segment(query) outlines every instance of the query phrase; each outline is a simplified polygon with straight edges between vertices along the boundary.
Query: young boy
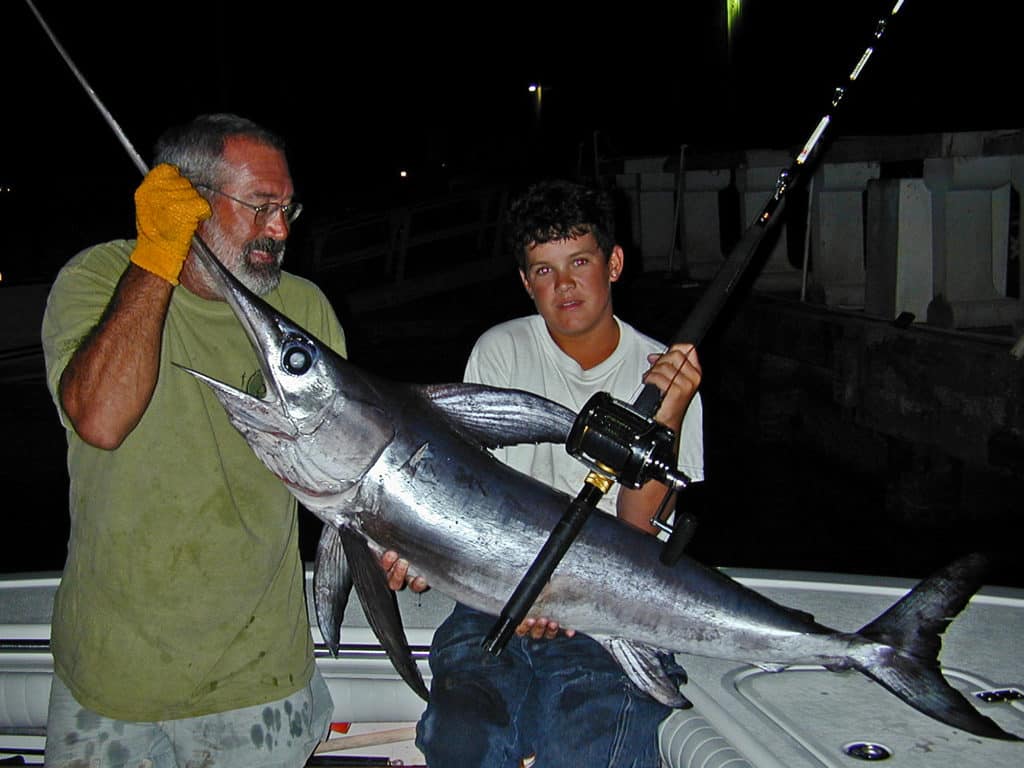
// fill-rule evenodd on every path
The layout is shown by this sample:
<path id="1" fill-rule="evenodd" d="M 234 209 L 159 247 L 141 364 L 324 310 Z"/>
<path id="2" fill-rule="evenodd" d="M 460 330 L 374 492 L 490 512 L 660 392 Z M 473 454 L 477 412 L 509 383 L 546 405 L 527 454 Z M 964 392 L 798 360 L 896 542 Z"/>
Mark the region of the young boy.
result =
<path id="1" fill-rule="evenodd" d="M 614 238 L 614 209 L 605 194 L 576 184 L 555 181 L 534 185 L 510 207 L 509 232 L 523 285 L 536 306 L 537 314 L 499 324 L 482 335 L 470 353 L 464 380 L 539 393 L 578 412 L 595 392 L 606 391 L 619 400 L 633 402 L 643 383 L 653 383 L 664 395 L 655 419 L 680 435 L 678 467 L 693 480 L 704 479 L 701 407 L 697 391 L 702 373 L 693 345 L 681 344 L 667 349 L 614 316 L 611 287 L 622 275 L 625 254 Z M 657 728 L 671 710 L 635 688 L 605 649 L 592 639 L 542 619 L 526 619 L 501 654 L 495 657 L 480 646 L 496 619 L 458 604 L 436 633 L 431 648 L 432 689 L 430 702 L 419 724 L 417 742 L 432 768 L 515 768 L 535 757 L 538 765 L 658 767 Z M 573 496 L 581 490 L 588 468 L 566 452 L 564 445 L 526 444 L 495 450 L 496 455 L 511 466 Z M 666 493 L 667 487 L 651 480 L 638 490 L 615 485 L 601 500 L 601 510 L 655 535 L 650 521 Z M 668 671 L 683 673 L 667 653 L 663 660 Z"/>

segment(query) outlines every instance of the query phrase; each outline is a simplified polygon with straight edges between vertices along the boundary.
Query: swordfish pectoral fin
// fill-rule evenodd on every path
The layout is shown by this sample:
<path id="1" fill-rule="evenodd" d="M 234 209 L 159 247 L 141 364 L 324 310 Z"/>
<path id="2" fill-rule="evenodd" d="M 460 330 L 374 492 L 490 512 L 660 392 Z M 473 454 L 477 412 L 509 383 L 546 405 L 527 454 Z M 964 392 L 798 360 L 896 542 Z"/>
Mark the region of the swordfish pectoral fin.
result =
<path id="1" fill-rule="evenodd" d="M 421 392 L 459 432 L 487 448 L 493 448 L 524 443 L 565 443 L 577 415 L 568 408 L 538 395 L 520 390 L 469 384 L 452 383 L 418 387 Z"/>
<path id="2" fill-rule="evenodd" d="M 325 523 L 319 541 L 314 565 L 313 588 L 314 605 L 318 624 L 323 638 L 332 656 L 337 657 L 340 644 L 340 631 L 352 586 L 352 579 L 337 529 Z"/>
<path id="3" fill-rule="evenodd" d="M 659 654 L 663 652 L 656 648 L 619 637 L 598 637 L 593 637 L 604 646 L 620 665 L 625 673 L 636 686 L 664 705 L 678 709 L 687 709 L 693 706 L 691 702 L 683 696 L 679 689 L 679 681 L 672 678 L 665 670 Z M 684 675 L 682 682 L 687 682 Z"/>
<path id="4" fill-rule="evenodd" d="M 395 593 L 388 587 L 385 572 L 365 540 L 359 535 L 342 527 L 338 532 L 356 591 L 369 624 L 395 668 L 406 683 L 425 701 L 429 698 L 428 690 L 413 657 L 405 634 Z"/>

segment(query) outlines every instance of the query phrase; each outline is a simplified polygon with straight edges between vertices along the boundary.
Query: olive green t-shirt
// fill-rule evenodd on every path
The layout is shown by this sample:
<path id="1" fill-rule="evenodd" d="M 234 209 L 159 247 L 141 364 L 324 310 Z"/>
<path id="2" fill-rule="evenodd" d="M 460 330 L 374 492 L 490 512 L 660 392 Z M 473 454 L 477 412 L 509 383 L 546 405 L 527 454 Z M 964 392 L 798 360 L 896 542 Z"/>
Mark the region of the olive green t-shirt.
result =
<path id="1" fill-rule="evenodd" d="M 66 564 L 54 604 L 51 641 L 56 671 L 82 705 L 115 719 L 149 721 L 189 717 L 262 703 L 286 696 L 308 683 L 314 664 L 305 600 L 303 566 L 299 554 L 296 504 L 284 485 L 265 468 L 232 425 L 210 388 L 174 364 L 183 365 L 252 393 L 262 393 L 263 381 L 253 349 L 227 303 L 201 299 L 180 286 L 175 287 L 164 328 L 158 385 L 143 418 L 118 449 L 108 452 L 83 443 L 62 413 L 56 392 L 59 379 L 76 347 L 99 320 L 126 266 L 135 242 L 121 240 L 100 245 L 78 254 L 62 269 L 50 292 L 42 328 L 48 385 L 67 429 L 71 530 Z M 284 273 L 279 288 L 263 298 L 341 354 L 345 353 L 344 335 L 329 301 L 311 282 Z"/>

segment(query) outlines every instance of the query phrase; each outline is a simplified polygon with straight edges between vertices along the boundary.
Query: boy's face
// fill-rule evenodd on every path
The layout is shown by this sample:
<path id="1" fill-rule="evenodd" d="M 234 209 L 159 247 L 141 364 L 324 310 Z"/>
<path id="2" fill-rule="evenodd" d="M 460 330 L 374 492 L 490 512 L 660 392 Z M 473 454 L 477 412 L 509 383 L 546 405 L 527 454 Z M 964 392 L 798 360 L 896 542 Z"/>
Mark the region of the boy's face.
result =
<path id="1" fill-rule="evenodd" d="M 607 326 L 612 317 L 611 284 L 619 279 L 623 263 L 623 251 L 618 245 L 607 258 L 600 250 L 593 235 L 589 233 L 578 237 L 532 245 L 527 250 L 527 269 L 519 273 L 526 290 L 556 341 L 561 337 L 576 337 Z"/>

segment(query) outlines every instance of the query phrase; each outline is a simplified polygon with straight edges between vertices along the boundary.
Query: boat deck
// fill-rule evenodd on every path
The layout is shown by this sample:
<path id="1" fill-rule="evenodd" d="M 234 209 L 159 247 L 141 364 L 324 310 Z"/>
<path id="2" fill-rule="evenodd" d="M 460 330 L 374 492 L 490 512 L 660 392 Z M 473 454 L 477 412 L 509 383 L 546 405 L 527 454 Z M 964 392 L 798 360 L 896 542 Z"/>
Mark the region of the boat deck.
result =
<path id="1" fill-rule="evenodd" d="M 862 759 L 875 759 L 888 750 L 887 764 L 907 768 L 945 766 L 975 768 L 1024 764 L 1024 744 L 985 739 L 943 725 L 917 712 L 859 673 L 831 673 L 819 667 L 794 667 L 778 674 L 728 660 L 679 655 L 690 679 L 682 691 L 695 705 L 692 710 L 678 711 L 662 724 L 660 740 L 663 758 L 668 768 L 848 768 Z M 10 575 L 0 579 L 0 760 L 20 757 L 27 764 L 41 765 L 52 658 L 48 652 L 50 608 L 59 573 Z M 1024 631 L 1024 589 L 986 586 L 947 630 L 940 659 L 947 679 L 983 712 L 1009 731 L 1024 736 L 1024 661 L 1019 640 Z M 336 722 L 352 723 L 353 745 L 373 742 L 367 731 L 398 739 L 418 719 L 424 704 L 397 676 L 373 635 L 358 604 L 353 601 L 343 629 L 340 657 L 330 658 L 312 621 L 319 665 L 333 694 Z M 870 576 L 725 568 L 733 578 L 781 603 L 811 612 L 822 623 L 840 630 L 855 630 L 876 617 L 914 585 L 912 580 Z M 405 591 L 398 597 L 409 640 L 425 678 L 429 681 L 427 658 L 432 633 L 451 608 L 451 600 L 433 591 L 418 595 Z M 409 738 L 326 753 L 322 757 L 355 754 L 385 756 L 409 766 L 420 756 Z"/>

